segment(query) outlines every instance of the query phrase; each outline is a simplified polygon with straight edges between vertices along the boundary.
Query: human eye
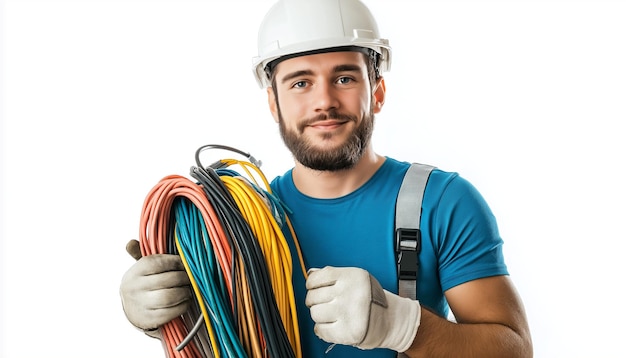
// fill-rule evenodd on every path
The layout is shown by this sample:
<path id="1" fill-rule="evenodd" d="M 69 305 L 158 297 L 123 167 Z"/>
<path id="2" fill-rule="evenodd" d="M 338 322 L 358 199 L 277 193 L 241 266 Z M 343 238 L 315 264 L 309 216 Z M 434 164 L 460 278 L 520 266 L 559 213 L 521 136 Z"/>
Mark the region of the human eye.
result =
<path id="1" fill-rule="evenodd" d="M 303 80 L 299 81 L 298 81 L 293 84 L 292 87 L 293 88 L 299 89 L 307 87 L 307 82 Z"/>
<path id="2" fill-rule="evenodd" d="M 355 81 L 354 80 L 354 79 L 350 77 L 346 76 L 342 76 L 337 79 L 337 83 L 340 84 L 344 85 L 349 84 Z"/>

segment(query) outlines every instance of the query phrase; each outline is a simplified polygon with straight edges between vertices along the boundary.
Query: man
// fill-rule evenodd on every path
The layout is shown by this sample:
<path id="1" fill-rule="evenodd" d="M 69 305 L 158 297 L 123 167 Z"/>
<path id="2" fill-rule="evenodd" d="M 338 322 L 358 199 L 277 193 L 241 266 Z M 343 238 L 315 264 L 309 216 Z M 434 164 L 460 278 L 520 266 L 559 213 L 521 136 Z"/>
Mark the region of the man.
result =
<path id="1" fill-rule="evenodd" d="M 532 342 L 522 303 L 508 275 L 502 252 L 502 243 L 494 217 L 484 200 L 472 185 L 455 173 L 433 170 L 425 190 L 422 208 L 422 241 L 416 300 L 397 296 L 398 284 L 394 237 L 394 209 L 399 187 L 410 164 L 376 154 L 371 142 L 375 114 L 381 112 L 387 91 L 381 72 L 390 69 L 391 50 L 387 41 L 379 37 L 376 23 L 368 9 L 359 0 L 279 0 L 266 15 L 259 31 L 259 55 L 255 60 L 254 72 L 259 84 L 266 88 L 270 110 L 295 161 L 294 168 L 272 181 L 272 190 L 293 213 L 291 217 L 309 272 L 306 278 L 296 270 L 293 278 L 304 357 L 394 357 L 399 352 L 411 357 L 532 357 Z M 169 254 L 141 258 L 122 279 L 121 293 L 126 314 L 134 325 L 143 329 L 153 329 L 186 311 L 189 297 L 188 282 L 177 257 Z M 446 319 L 450 308 L 455 321 Z"/>

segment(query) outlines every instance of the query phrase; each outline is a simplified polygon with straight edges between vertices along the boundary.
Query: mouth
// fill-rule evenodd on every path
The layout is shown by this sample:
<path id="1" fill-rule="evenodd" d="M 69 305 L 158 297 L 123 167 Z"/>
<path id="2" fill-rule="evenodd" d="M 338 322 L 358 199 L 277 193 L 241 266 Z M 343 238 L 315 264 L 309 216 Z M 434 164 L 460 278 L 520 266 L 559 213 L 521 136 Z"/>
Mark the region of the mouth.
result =
<path id="1" fill-rule="evenodd" d="M 328 120 L 316 121 L 312 123 L 307 125 L 307 126 L 315 129 L 324 130 L 330 130 L 335 129 L 339 127 L 348 122 L 349 121 L 343 120 L 330 119 Z"/>

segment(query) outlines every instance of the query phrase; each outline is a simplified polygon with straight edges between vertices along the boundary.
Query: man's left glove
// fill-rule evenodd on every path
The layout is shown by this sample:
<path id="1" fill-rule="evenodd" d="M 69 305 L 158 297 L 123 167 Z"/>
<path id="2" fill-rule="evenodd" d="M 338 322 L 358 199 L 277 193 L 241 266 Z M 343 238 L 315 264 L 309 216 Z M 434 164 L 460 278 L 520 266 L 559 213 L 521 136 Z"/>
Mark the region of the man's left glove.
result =
<path id="1" fill-rule="evenodd" d="M 355 346 L 361 349 L 386 348 L 401 352 L 406 351 L 412 344 L 420 324 L 421 316 L 421 307 L 418 301 L 398 296 L 383 289 L 377 280 L 365 270 L 352 267 L 341 268 L 335 267 L 326 267 L 322 269 L 311 269 L 306 282 L 307 293 L 305 301 L 315 325 L 314 329 L 317 336 L 327 342 Z"/>

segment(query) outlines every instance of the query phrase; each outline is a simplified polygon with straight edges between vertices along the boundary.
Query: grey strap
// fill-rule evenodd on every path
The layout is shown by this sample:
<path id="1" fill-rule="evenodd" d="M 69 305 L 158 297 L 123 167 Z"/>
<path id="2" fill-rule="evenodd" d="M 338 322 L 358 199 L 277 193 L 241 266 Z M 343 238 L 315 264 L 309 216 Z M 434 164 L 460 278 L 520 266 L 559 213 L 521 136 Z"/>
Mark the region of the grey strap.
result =
<path id="1" fill-rule="evenodd" d="M 434 167 L 429 165 L 413 163 L 406 173 L 401 186 L 396 203 L 396 242 L 398 254 L 398 278 L 399 296 L 416 299 L 416 281 L 419 264 L 418 259 L 419 252 L 421 248 L 421 241 L 420 224 L 423 198 L 426 185 L 429 177 Z M 397 357 L 402 358 L 407 357 L 404 353 L 398 353 Z"/>
<path id="2" fill-rule="evenodd" d="M 399 283 L 399 296 L 416 299 L 416 282 L 418 262 L 416 257 L 419 253 L 421 242 L 419 232 L 423 197 L 427 181 L 434 167 L 426 164 L 413 163 L 408 170 L 403 180 L 398 196 L 396 204 L 396 235 L 398 255 Z"/>

